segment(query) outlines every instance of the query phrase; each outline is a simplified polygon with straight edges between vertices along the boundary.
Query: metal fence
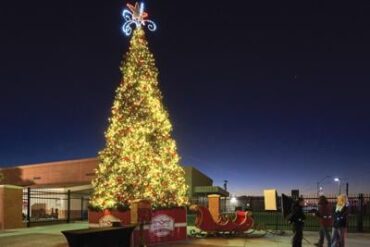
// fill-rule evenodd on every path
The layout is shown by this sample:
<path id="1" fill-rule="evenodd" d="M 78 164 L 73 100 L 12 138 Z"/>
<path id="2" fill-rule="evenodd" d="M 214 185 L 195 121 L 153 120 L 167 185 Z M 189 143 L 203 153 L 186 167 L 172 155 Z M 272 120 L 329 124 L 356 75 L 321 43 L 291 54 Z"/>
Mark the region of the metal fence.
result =
<path id="1" fill-rule="evenodd" d="M 264 197 L 245 197 L 244 200 L 238 201 L 236 208 L 252 211 L 256 222 L 269 228 L 282 230 L 292 228 L 283 217 L 281 211 L 281 204 L 279 199 L 278 202 L 278 211 L 264 211 Z M 361 194 L 357 195 L 350 195 L 348 198 L 349 207 L 348 228 L 349 232 L 370 232 L 370 195 Z M 315 231 L 319 230 L 319 220 L 311 213 L 313 210 L 318 208 L 317 202 L 318 200 L 316 196 L 304 196 L 305 204 L 304 210 L 306 214 L 305 229 Z M 327 196 L 331 207 L 332 207 L 334 212 L 336 201 L 336 195 Z"/>
<path id="2" fill-rule="evenodd" d="M 252 211 L 256 224 L 262 226 L 272 229 L 279 230 L 286 230 L 291 228 L 286 219 L 282 216 L 281 209 L 281 201 L 278 197 L 278 211 L 265 211 L 264 206 L 264 196 L 243 196 L 237 198 L 236 202 L 232 203 L 230 198 L 221 198 L 221 212 L 224 214 L 232 214 L 236 209 Z M 348 229 L 351 232 L 370 232 L 370 194 L 360 194 L 356 195 L 350 195 L 348 198 L 349 206 Z M 306 213 L 307 218 L 305 224 L 305 229 L 311 231 L 319 231 L 319 221 L 310 211 L 318 208 L 317 202 L 318 202 L 317 196 L 306 195 L 308 196 L 303 196 L 305 200 L 305 205 L 304 210 Z M 206 197 L 199 199 L 193 198 L 190 203 L 206 206 L 208 206 L 208 201 Z M 334 212 L 336 201 L 336 195 L 329 195 L 327 197 Z M 190 218 L 194 216 L 189 215 Z"/>
<path id="3" fill-rule="evenodd" d="M 208 198 L 206 197 L 193 197 L 195 198 L 190 198 L 189 200 L 189 204 L 192 205 L 197 205 L 201 206 L 208 207 Z"/>
<path id="4" fill-rule="evenodd" d="M 47 189 L 29 188 L 25 188 L 23 192 L 23 212 L 22 210 L 23 219 L 27 226 L 63 222 L 68 222 L 79 220 L 86 220 L 88 216 L 88 211 L 89 193 L 73 192 L 69 190 L 65 191 L 64 189 Z"/>
<path id="5" fill-rule="evenodd" d="M 195 197 L 189 199 L 189 204 L 192 205 L 197 205 L 201 206 L 208 207 L 208 197 Z M 230 200 L 229 198 L 221 197 L 220 200 L 220 209 L 222 213 L 225 213 L 231 210 L 229 204 L 230 206 L 229 200 Z"/>
<path id="6" fill-rule="evenodd" d="M 59 189 L 25 188 L 23 192 L 23 218 L 27 226 L 63 222 L 68 222 L 80 220 L 87 220 L 88 214 L 89 192 L 74 192 L 69 190 Z M 252 196 L 244 196 L 238 198 L 236 203 L 232 203 L 229 198 L 221 198 L 221 211 L 226 214 L 232 212 L 236 209 L 249 210 L 253 212 L 253 216 L 257 224 L 273 229 L 279 230 L 290 229 L 291 227 L 283 217 L 280 210 L 282 205 L 278 199 L 278 211 L 264 211 L 264 197 Z M 359 194 L 348 196 L 350 214 L 348 219 L 348 230 L 351 232 L 370 232 L 370 194 Z M 317 208 L 317 196 L 303 196 L 305 200 L 305 211 L 307 215 L 307 219 L 305 223 L 306 230 L 318 231 L 319 227 L 319 223 L 318 219 L 308 212 Z M 196 204 L 208 207 L 208 197 L 191 198 L 191 204 Z M 336 201 L 336 195 L 327 196 L 330 204 L 334 209 Z"/>

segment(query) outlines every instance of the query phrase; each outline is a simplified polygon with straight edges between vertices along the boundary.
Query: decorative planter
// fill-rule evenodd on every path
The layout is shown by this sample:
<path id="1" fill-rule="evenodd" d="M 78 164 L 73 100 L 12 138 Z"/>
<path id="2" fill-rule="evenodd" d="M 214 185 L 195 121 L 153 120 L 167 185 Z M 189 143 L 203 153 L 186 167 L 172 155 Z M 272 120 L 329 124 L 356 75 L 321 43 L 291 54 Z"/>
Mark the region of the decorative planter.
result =
<path id="1" fill-rule="evenodd" d="M 156 210 L 152 211 L 152 218 L 151 223 L 144 226 L 144 235 L 147 245 L 151 246 L 162 243 L 179 241 L 186 240 L 187 236 L 187 213 L 185 208 L 175 208 L 171 209 L 164 209 Z M 107 217 L 107 212 L 101 212 L 89 211 L 89 223 L 91 227 L 99 227 L 99 222 L 103 217 Z M 122 224 L 126 225 L 130 224 L 130 211 L 118 212 L 120 211 L 110 211 L 110 215 L 121 220 Z M 135 247 L 139 245 L 139 227 L 137 227 L 133 234 L 133 242 Z"/>
<path id="2" fill-rule="evenodd" d="M 187 234 L 187 213 L 185 208 L 175 208 L 173 209 L 169 209 L 157 210 L 153 211 L 151 224 L 147 227 L 148 233 L 147 243 L 152 245 L 154 244 L 168 242 L 186 240 Z"/>
<path id="3" fill-rule="evenodd" d="M 92 227 L 100 227 L 100 221 L 102 218 L 107 216 L 110 215 L 118 219 L 122 222 L 123 225 L 129 225 L 130 223 L 130 211 L 119 211 L 115 210 L 109 211 L 108 210 L 102 211 L 93 211 L 89 210 L 88 217 L 89 226 Z"/>

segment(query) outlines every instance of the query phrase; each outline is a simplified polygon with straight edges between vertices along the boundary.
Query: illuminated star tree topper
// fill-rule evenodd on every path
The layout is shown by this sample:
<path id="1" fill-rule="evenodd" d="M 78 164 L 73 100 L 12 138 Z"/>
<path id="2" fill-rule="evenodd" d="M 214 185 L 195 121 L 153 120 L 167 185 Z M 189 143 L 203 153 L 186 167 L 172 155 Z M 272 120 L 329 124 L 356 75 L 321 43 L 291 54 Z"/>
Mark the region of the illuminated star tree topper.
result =
<path id="1" fill-rule="evenodd" d="M 157 25 L 151 20 L 147 19 L 148 17 L 148 13 L 144 11 L 145 7 L 144 3 L 142 2 L 140 3 L 136 2 L 135 5 L 127 4 L 127 8 L 123 10 L 122 14 L 124 18 L 125 22 L 122 28 L 122 29 L 125 34 L 125 35 L 130 36 L 133 30 L 132 26 L 139 28 L 142 26 L 147 26 L 150 31 L 154 31 L 157 29 Z"/>

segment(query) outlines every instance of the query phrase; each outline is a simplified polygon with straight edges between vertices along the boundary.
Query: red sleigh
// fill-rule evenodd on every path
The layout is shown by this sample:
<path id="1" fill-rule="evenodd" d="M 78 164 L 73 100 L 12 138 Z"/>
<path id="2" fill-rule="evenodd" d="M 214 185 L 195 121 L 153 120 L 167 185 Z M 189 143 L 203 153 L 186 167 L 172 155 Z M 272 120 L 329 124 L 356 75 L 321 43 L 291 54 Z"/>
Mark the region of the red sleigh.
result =
<path id="1" fill-rule="evenodd" d="M 235 220 L 226 219 L 221 217 L 216 221 L 215 221 L 207 208 L 202 206 L 193 205 L 189 209 L 196 212 L 196 217 L 195 226 L 203 232 L 207 234 L 241 234 L 249 230 L 253 227 L 254 223 L 254 219 L 251 217 L 249 212 L 239 211 L 235 211 Z M 197 234 L 193 231 L 193 235 Z"/>

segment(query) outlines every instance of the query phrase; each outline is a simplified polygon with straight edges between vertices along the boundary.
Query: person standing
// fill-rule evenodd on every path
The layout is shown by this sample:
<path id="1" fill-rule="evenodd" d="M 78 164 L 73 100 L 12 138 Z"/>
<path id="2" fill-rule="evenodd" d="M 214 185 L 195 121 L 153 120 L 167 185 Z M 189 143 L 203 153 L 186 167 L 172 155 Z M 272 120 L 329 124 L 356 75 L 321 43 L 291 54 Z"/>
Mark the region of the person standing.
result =
<path id="1" fill-rule="evenodd" d="M 320 230 L 319 235 L 320 237 L 318 243 L 314 244 L 316 245 L 314 246 L 323 247 L 324 243 L 324 238 L 326 238 L 328 246 L 329 247 L 331 247 L 331 242 L 330 229 L 332 226 L 332 211 L 329 206 L 329 202 L 325 196 L 320 196 L 318 203 L 318 210 L 315 214 L 320 220 Z"/>
<path id="2" fill-rule="evenodd" d="M 348 215 L 347 198 L 345 195 L 339 195 L 337 198 L 337 203 L 333 218 L 334 222 L 333 221 L 332 240 L 332 247 L 344 247 L 345 245 L 345 237 L 347 230 L 347 219 Z"/>
<path id="3" fill-rule="evenodd" d="M 290 224 L 291 223 L 293 227 L 293 232 L 292 247 L 302 247 L 303 232 L 304 224 L 306 217 L 303 211 L 304 202 L 303 198 L 299 198 L 293 205 L 291 213 L 289 214 L 287 218 Z"/>

